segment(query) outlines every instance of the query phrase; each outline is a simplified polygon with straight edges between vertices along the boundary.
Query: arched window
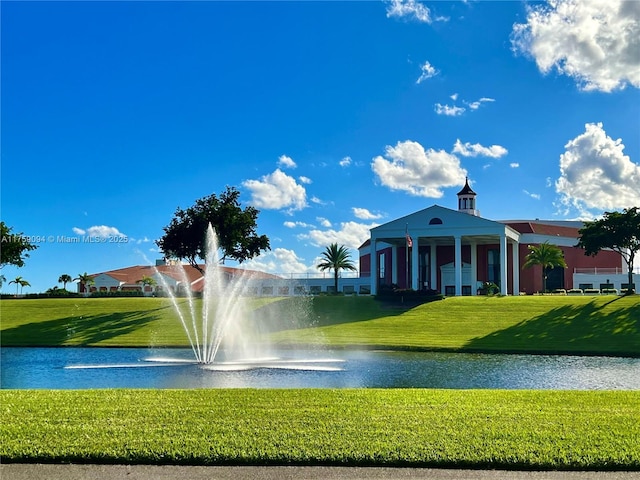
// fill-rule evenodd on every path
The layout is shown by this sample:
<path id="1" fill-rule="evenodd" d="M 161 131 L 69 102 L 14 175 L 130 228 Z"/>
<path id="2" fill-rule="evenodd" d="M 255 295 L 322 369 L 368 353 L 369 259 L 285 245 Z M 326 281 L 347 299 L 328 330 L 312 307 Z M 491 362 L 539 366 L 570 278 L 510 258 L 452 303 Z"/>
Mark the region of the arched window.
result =
<path id="1" fill-rule="evenodd" d="M 442 220 L 436 216 L 429 221 L 429 225 L 438 225 L 443 224 Z"/>

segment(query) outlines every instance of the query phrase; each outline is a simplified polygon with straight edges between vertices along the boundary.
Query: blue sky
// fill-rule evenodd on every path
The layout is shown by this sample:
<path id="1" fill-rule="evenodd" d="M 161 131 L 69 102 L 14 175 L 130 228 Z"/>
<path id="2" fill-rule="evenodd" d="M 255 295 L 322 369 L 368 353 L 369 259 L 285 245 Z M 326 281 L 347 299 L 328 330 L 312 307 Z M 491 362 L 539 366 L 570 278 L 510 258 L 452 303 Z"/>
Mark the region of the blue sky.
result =
<path id="1" fill-rule="evenodd" d="M 259 208 L 258 232 L 271 238 L 271 251 L 243 265 L 276 273 L 309 273 L 327 244 L 335 242 L 348 246 L 357 262 L 357 247 L 368 238 L 370 228 L 435 204 L 456 209 L 456 194 L 469 176 L 482 216 L 491 219 L 589 219 L 608 211 L 640 205 L 640 2 L 608 0 L 557 1 L 548 4 L 516 1 L 420 2 L 1 2 L 2 221 L 33 238 L 38 245 L 23 268 L 5 267 L 1 272 L 9 281 L 19 274 L 33 285 L 24 292 L 38 292 L 57 285 L 60 274 L 92 273 L 149 262 L 161 257 L 155 244 L 178 207 L 188 208 L 199 197 L 223 192 L 227 185 L 240 189 L 242 204 Z M 92 238 L 93 242 L 69 243 L 74 239 Z"/>

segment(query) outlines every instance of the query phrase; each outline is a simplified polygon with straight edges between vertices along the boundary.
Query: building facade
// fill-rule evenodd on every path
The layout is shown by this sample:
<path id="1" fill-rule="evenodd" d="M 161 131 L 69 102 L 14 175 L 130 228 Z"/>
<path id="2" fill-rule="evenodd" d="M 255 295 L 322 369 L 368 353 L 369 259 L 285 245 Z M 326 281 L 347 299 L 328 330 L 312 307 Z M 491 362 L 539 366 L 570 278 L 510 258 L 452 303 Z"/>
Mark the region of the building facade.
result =
<path id="1" fill-rule="evenodd" d="M 464 188 L 458 193 L 458 210 L 435 205 L 371 229 L 371 238 L 360 247 L 360 275 L 370 277 L 370 290 L 373 295 L 384 286 L 420 290 L 434 290 L 445 295 L 477 295 L 487 283 L 495 284 L 503 295 L 531 294 L 542 291 L 542 270 L 540 266 L 524 269 L 523 265 L 531 245 L 539 245 L 545 242 L 558 246 L 563 252 L 567 268 L 556 268 L 548 272 L 547 290 L 579 288 L 574 283 L 573 273 L 607 269 L 622 274 L 626 272 L 623 258 L 614 251 L 602 251 L 596 256 L 586 256 L 581 248 L 576 247 L 582 222 L 529 220 L 495 221 L 482 218 L 477 207 L 476 194 L 466 181 Z"/>

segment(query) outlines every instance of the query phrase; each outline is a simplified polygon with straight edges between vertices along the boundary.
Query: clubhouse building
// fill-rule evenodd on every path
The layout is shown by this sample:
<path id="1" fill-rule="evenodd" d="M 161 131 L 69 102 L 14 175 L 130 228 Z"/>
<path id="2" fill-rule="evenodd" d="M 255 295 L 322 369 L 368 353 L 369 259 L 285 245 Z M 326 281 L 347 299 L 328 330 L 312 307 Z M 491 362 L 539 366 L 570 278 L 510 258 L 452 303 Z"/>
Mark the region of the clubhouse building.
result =
<path id="1" fill-rule="evenodd" d="M 341 271 L 338 290 L 346 294 L 376 294 L 382 288 L 393 288 L 434 291 L 449 296 L 482 294 L 487 284 L 494 284 L 502 295 L 534 294 L 543 290 L 542 267 L 522 268 L 530 247 L 547 242 L 562 249 L 567 268 L 554 268 L 548 272 L 547 291 L 577 289 L 592 293 L 610 289 L 621 291 L 629 287 L 626 263 L 617 252 L 605 250 L 594 256 L 587 256 L 576 246 L 583 223 L 578 221 L 557 221 L 523 220 L 496 221 L 482 218 L 477 207 L 476 195 L 467 182 L 457 196 L 457 210 L 435 205 L 373 228 L 369 239 L 359 247 L 359 274 Z M 162 260 L 155 266 L 136 266 L 95 274 L 88 291 L 112 292 L 132 290 L 142 291 L 146 295 L 158 294 L 165 288 L 179 294 L 184 288 L 196 293 L 201 292 L 204 284 L 202 275 L 194 267 L 166 264 Z M 281 296 L 329 293 L 334 291 L 333 272 L 301 275 L 276 275 L 220 265 L 227 281 L 240 274 L 247 279 L 246 295 L 265 296 Z M 154 285 L 143 282 L 148 277 L 154 278 Z M 640 285 L 640 275 L 636 274 L 633 282 Z M 78 292 L 85 292 L 85 286 L 79 283 Z"/>

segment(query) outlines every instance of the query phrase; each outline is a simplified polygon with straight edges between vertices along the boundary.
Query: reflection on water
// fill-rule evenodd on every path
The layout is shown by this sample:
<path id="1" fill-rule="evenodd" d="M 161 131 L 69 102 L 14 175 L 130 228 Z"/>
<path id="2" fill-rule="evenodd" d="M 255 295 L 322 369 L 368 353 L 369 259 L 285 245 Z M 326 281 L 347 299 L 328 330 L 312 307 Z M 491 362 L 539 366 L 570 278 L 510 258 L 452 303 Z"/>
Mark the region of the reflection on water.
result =
<path id="1" fill-rule="evenodd" d="M 9 347 L 1 349 L 0 389 L 17 389 L 170 388 L 386 388 L 524 389 L 640 390 L 640 358 L 566 356 L 396 352 L 369 351 L 307 352 L 301 357 L 290 351 L 284 351 L 269 359 L 251 359 L 241 362 L 222 362 L 205 366 L 194 365 L 191 349 L 82 348 L 26 348 Z"/>

